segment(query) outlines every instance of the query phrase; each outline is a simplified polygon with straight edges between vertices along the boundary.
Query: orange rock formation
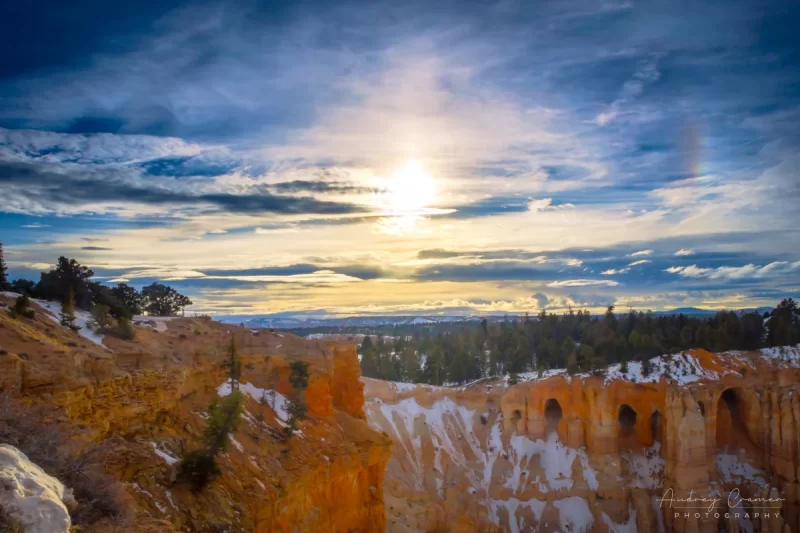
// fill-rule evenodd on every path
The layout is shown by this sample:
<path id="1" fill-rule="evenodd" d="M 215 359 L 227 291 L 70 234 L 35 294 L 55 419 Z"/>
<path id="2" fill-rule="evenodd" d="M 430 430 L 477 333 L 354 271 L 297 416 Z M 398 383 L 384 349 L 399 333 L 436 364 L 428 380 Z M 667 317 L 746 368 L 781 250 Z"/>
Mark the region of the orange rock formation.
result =
<path id="1" fill-rule="evenodd" d="M 782 356 L 776 349 L 759 352 L 714 354 L 697 350 L 667 358 L 669 370 L 662 375 L 638 380 L 612 372 L 607 375 L 559 376 L 530 380 L 507 388 L 502 381 L 455 388 L 420 386 L 365 380 L 369 424 L 388 433 L 396 442 L 386 476 L 387 531 L 489 530 L 498 525 L 510 532 L 562 530 L 568 525 L 572 531 L 669 531 L 690 533 L 721 531 L 800 532 L 798 484 L 800 460 L 800 368 L 797 348 L 791 348 Z M 711 513 L 669 509 L 669 501 L 660 502 L 668 488 L 676 498 L 711 497 L 720 499 Z M 735 497 L 729 510 L 728 495 L 736 488 L 742 498 L 772 497 L 782 499 L 776 505 L 745 501 L 737 509 Z"/>
<path id="2" fill-rule="evenodd" d="M 52 405 L 54 421 L 71 425 L 87 445 L 106 439 L 110 450 L 106 470 L 126 485 L 136 519 L 135 532 L 212 531 L 216 527 L 234 527 L 237 532 L 385 532 L 383 474 L 391 452 L 391 440 L 369 428 L 363 420 L 363 387 L 355 351 L 304 340 L 289 334 L 257 332 L 199 318 L 170 320 L 166 332 L 138 327 L 135 341 L 123 341 L 106 335 L 103 348 L 60 326 L 37 306 L 35 319 L 13 320 L 0 311 L 0 392 L 9 391 L 29 402 Z M 185 451 L 196 449 L 205 426 L 204 411 L 226 377 L 222 363 L 231 334 L 236 339 L 242 362 L 241 382 L 251 391 L 271 389 L 292 398 L 295 393 L 288 381 L 288 363 L 296 358 L 309 363 L 311 374 L 305 396 L 309 415 L 299 426 L 300 432 L 287 440 L 280 437 L 280 425 L 267 397 L 266 406 L 258 397 L 247 396 L 245 416 L 230 448 L 220 458 L 223 475 L 204 491 L 197 494 L 174 482 L 177 460 Z M 256 421 L 257 414 L 264 414 L 265 425 Z M 0 300 L 9 305 L 11 299 L 0 295 Z"/>

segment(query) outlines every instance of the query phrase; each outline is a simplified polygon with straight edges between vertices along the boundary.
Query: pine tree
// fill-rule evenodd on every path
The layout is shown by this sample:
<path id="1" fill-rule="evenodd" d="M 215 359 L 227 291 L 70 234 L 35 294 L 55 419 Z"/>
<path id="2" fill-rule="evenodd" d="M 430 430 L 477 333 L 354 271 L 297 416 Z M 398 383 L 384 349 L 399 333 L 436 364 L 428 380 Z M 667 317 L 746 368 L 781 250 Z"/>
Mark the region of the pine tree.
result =
<path id="1" fill-rule="evenodd" d="M 8 276 L 7 274 L 8 270 L 4 258 L 4 254 L 2 242 L 0 242 L 0 291 L 6 291 L 10 290 L 11 286 L 8 280 Z"/>
<path id="2" fill-rule="evenodd" d="M 241 363 L 239 359 L 236 347 L 235 339 L 232 334 L 229 347 L 227 360 L 225 361 L 224 366 L 228 372 L 230 382 L 232 390 L 239 390 L 239 382 L 241 375 Z"/>
<path id="3" fill-rule="evenodd" d="M 567 371 L 569 375 L 573 375 L 577 373 L 578 369 L 577 358 L 574 352 L 568 356 L 567 361 Z"/>
<path id="4" fill-rule="evenodd" d="M 178 479 L 190 484 L 195 491 L 200 491 L 222 473 L 215 459 L 218 454 L 225 450 L 230 442 L 230 436 L 238 427 L 243 409 L 244 396 L 238 389 L 238 384 L 240 368 L 233 337 L 226 366 L 228 370 L 228 378 L 232 385 L 232 391 L 222 399 L 214 398 L 207 409 L 208 421 L 202 440 L 206 448 L 193 451 L 185 455 L 178 468 Z M 234 382 L 237 388 L 233 388 Z"/>
<path id="5" fill-rule="evenodd" d="M 78 327 L 75 323 L 76 318 L 75 313 L 74 292 L 70 286 L 65 294 L 61 309 L 59 316 L 59 321 L 62 326 L 67 327 L 76 332 L 82 328 Z"/>
<path id="6" fill-rule="evenodd" d="M 288 409 L 289 418 L 284 430 L 288 437 L 292 436 L 296 430 L 299 422 L 305 419 L 307 412 L 305 401 L 305 391 L 307 387 L 309 376 L 308 363 L 301 361 L 293 361 L 290 365 L 290 373 L 289 380 L 296 392 L 296 396 L 294 400 L 290 402 Z"/>

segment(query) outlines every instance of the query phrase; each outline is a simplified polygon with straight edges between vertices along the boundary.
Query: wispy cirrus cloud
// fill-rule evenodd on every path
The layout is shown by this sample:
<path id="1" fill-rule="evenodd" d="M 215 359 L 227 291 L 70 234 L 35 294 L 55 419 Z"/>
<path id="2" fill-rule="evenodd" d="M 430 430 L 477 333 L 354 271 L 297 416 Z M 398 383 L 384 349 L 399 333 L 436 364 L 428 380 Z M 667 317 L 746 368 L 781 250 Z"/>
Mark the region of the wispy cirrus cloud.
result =
<path id="1" fill-rule="evenodd" d="M 777 275 L 791 273 L 800 269 L 800 261 L 793 262 L 781 261 L 778 261 L 762 266 L 751 264 L 735 267 L 729 267 L 703 268 L 696 265 L 670 267 L 665 271 L 673 274 L 677 274 L 684 277 L 699 278 L 705 278 L 714 280 L 756 278 L 762 278 Z"/>

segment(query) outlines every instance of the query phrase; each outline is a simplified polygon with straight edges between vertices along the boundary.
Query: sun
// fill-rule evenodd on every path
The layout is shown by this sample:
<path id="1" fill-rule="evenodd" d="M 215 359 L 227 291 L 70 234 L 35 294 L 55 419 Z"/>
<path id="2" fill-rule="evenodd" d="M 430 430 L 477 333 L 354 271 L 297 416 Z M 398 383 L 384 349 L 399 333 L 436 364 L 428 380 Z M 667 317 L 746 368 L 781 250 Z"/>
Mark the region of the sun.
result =
<path id="1" fill-rule="evenodd" d="M 388 179 L 386 190 L 386 205 L 393 214 L 401 216 L 420 214 L 434 203 L 436 195 L 436 186 L 435 181 L 416 160 L 410 159 Z"/>

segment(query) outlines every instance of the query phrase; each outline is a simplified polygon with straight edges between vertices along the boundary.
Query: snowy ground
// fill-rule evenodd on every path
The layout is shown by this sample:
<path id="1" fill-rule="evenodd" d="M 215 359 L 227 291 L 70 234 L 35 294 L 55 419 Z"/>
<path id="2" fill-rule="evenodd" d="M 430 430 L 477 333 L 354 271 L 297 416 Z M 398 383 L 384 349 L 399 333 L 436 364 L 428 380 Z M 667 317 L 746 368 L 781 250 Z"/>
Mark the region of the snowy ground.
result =
<path id="1" fill-rule="evenodd" d="M 168 327 L 167 323 L 172 320 L 180 317 L 164 317 L 140 315 L 133 316 L 133 323 L 138 326 L 149 327 L 159 332 L 166 332 Z"/>
<path id="2" fill-rule="evenodd" d="M 90 325 L 92 318 L 90 312 L 75 309 L 75 316 L 76 318 L 75 323 L 80 329 L 76 332 L 80 335 L 107 350 L 111 350 L 103 344 L 103 335 L 96 333 Z M 47 301 L 34 299 L 32 301 L 45 309 L 48 313 L 47 317 L 55 322 L 60 324 L 59 316 L 62 308 L 61 304 L 57 302 Z"/>
<path id="3" fill-rule="evenodd" d="M 271 389 L 264 389 L 257 387 L 250 383 L 239 383 L 239 390 L 259 403 L 263 401 L 274 411 L 276 419 L 281 426 L 285 426 L 289 418 L 288 408 L 290 402 L 287 397 L 280 393 Z M 225 382 L 217 388 L 217 392 L 220 397 L 228 396 L 231 393 L 232 387 L 230 382 Z"/>

